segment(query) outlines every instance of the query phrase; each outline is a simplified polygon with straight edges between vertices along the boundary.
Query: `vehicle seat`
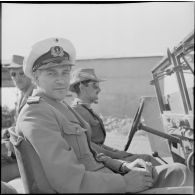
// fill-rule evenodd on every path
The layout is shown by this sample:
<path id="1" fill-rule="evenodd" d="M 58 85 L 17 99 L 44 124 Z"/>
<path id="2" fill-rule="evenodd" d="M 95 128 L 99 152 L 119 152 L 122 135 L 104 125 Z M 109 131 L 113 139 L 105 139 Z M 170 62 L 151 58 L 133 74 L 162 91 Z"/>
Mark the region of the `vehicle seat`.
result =
<path id="1" fill-rule="evenodd" d="M 153 188 L 146 190 L 142 192 L 137 193 L 140 194 L 192 194 L 194 193 L 194 189 L 193 186 L 185 186 L 181 187 L 171 187 L 157 188 Z"/>
<path id="2" fill-rule="evenodd" d="M 22 181 L 24 185 L 24 189 L 25 193 L 57 193 L 56 191 L 52 189 L 47 179 L 44 171 L 39 157 L 37 153 L 29 141 L 25 138 L 16 134 L 13 130 L 9 130 L 10 134 L 10 140 L 13 145 L 15 152 L 16 157 Z"/>
<path id="3" fill-rule="evenodd" d="M 1 194 L 17 194 L 17 190 L 12 186 L 6 182 L 1 181 Z"/>

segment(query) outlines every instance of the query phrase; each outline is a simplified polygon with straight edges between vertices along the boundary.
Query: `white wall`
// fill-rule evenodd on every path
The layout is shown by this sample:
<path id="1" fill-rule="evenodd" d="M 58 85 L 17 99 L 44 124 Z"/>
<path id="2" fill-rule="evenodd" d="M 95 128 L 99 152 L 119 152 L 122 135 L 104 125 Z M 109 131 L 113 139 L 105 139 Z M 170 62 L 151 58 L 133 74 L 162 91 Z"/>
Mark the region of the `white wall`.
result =
<path id="1" fill-rule="evenodd" d="M 82 60 L 79 60 L 74 68 L 82 67 L 89 68 L 94 68 L 96 73 L 98 77 L 108 80 L 100 84 L 102 90 L 99 96 L 99 102 L 98 106 L 93 107 L 100 113 L 104 115 L 123 116 L 127 115 L 128 116 L 133 117 L 138 107 L 139 103 L 139 96 L 155 96 L 155 91 L 154 87 L 149 84 L 152 79 L 151 71 L 161 60 L 163 56 L 153 56 L 149 57 L 122 58 L 104 59 Z"/>

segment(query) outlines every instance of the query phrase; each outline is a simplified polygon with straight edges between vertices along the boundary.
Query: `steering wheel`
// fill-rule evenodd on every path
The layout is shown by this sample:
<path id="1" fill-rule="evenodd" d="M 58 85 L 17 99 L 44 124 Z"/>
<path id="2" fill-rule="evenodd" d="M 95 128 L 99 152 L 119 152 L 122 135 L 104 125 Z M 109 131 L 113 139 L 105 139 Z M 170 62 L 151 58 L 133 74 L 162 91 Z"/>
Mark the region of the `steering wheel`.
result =
<path id="1" fill-rule="evenodd" d="M 189 170 L 193 173 L 194 173 L 194 151 L 190 153 L 187 159 L 187 166 Z"/>
<path id="2" fill-rule="evenodd" d="M 131 129 L 129 132 L 128 139 L 126 144 L 124 148 L 124 152 L 125 150 L 126 152 L 129 147 L 133 137 L 135 133 L 139 128 L 138 129 L 140 122 L 140 120 L 144 105 L 144 99 L 141 99 L 139 108 L 138 109 L 135 116 L 132 124 Z"/>

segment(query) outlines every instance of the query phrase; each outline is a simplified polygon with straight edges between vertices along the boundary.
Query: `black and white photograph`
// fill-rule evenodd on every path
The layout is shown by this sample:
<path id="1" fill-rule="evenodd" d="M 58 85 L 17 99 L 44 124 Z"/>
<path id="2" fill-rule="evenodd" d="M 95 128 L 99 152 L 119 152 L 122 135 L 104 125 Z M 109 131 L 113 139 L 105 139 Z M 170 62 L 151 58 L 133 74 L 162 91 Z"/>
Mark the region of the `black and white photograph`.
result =
<path id="1" fill-rule="evenodd" d="M 109 2 L 95 1 L 21 2 L 10 1 L 0 3 L 1 15 L 1 129 L 1 194 L 80 193 L 122 193 L 155 194 L 194 194 L 194 35 L 195 1 L 132 1 L 119 1 Z"/>

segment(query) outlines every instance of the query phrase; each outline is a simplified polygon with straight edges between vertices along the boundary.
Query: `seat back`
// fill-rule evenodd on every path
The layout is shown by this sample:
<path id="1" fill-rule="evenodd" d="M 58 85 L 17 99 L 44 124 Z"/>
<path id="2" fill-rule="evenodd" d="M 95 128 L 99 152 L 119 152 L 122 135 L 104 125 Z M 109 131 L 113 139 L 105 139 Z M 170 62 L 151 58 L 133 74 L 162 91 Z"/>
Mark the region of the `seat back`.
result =
<path id="1" fill-rule="evenodd" d="M 22 181 L 24 185 L 25 194 L 26 193 L 57 193 L 52 188 L 47 179 L 41 162 L 39 157 L 37 153 L 29 141 L 25 138 L 16 134 L 13 130 L 9 130 L 10 134 L 10 140 L 13 145 L 15 152 L 16 157 Z"/>

